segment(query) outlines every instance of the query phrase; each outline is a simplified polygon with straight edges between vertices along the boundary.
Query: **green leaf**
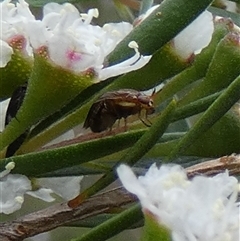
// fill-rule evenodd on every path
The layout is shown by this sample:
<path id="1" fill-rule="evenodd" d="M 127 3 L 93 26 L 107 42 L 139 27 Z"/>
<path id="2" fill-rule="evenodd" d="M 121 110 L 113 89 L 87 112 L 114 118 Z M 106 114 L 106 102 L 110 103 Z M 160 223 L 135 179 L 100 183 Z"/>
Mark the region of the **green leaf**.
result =
<path id="1" fill-rule="evenodd" d="M 120 42 L 112 53 L 108 57 L 108 62 L 112 65 L 128 58 L 135 52 L 129 48 L 128 45 L 131 41 L 136 41 L 139 46 L 139 50 L 141 54 L 146 55 L 152 54 L 168 42 L 180 32 L 184 28 L 189 24 L 202 12 L 211 4 L 212 0 L 200 0 L 196 1 L 186 0 L 164 0 L 161 4 L 150 16 L 139 25 L 133 29 L 133 30 L 125 39 Z"/>
<path id="2" fill-rule="evenodd" d="M 240 123 L 239 116 L 235 116 L 234 114 L 230 112 L 225 115 L 218 121 L 206 132 L 195 141 L 192 146 L 191 146 L 184 151 L 185 155 L 193 156 L 206 157 L 212 157 L 214 158 L 232 154 L 233 153 L 240 153 Z"/>
<path id="3" fill-rule="evenodd" d="M 172 151 L 170 154 L 169 159 L 171 159 L 177 156 L 178 155 L 183 154 L 186 149 L 190 147 L 194 142 L 224 115 L 240 98 L 240 76 L 238 76 L 229 86 L 213 103 L 208 109 L 200 118 L 193 127 L 192 130 L 191 128 Z"/>
<path id="4" fill-rule="evenodd" d="M 114 165 L 116 165 L 117 161 L 124 155 L 124 152 L 126 152 L 131 148 L 129 145 L 129 148 L 127 148 L 122 151 L 116 152 L 112 154 L 105 156 L 90 162 L 77 165 L 61 169 L 40 175 L 40 177 L 48 177 L 55 176 L 53 177 L 66 176 L 77 176 L 82 175 L 101 174 L 105 173 L 110 170 L 111 170 Z M 159 140 L 158 142 L 163 144 L 172 140 L 178 139 L 184 135 L 181 131 L 176 133 L 167 133 L 162 136 Z M 169 153 L 169 149 L 167 149 L 166 153 Z"/>
<path id="5" fill-rule="evenodd" d="M 176 109 L 172 121 L 176 121 L 180 120 L 184 118 L 190 117 L 194 115 L 198 114 L 206 110 L 219 96 L 223 91 L 221 91 L 200 99 L 190 103 L 190 104 L 184 106 Z"/>
<path id="6" fill-rule="evenodd" d="M 135 223 L 142 219 L 143 217 L 140 205 L 138 204 L 137 204 L 132 207 L 124 211 L 103 223 L 94 228 L 93 228 L 87 233 L 78 238 L 74 239 L 71 239 L 71 241 L 91 241 L 95 240 L 99 241 L 103 241 L 123 231 L 131 226 Z"/>
<path id="7" fill-rule="evenodd" d="M 227 155 L 231 155 L 233 153 L 239 153 L 240 149 L 240 125 L 239 116 L 236 116 L 232 113 L 227 113 L 210 128 L 203 134 L 193 141 L 192 145 L 185 149 L 181 154 L 181 156 L 186 156 L 211 158 L 215 158 Z M 180 140 L 181 139 L 174 140 L 163 143 L 157 143 L 150 151 L 147 156 L 149 158 L 155 158 L 159 159 L 159 157 L 167 157 L 172 150 L 179 144 Z M 183 165 L 183 163 L 180 164 Z"/>
<path id="8" fill-rule="evenodd" d="M 90 161 L 110 154 L 124 149 L 134 144 L 143 134 L 146 130 L 141 130 L 139 131 L 134 131 L 100 139 L 59 148 L 50 150 L 47 150 L 35 153 L 31 153 L 23 155 L 15 156 L 7 158 L 0 160 L 0 170 L 4 170 L 7 163 L 11 162 L 15 162 L 15 168 L 10 172 L 13 173 L 23 174 L 32 177 L 60 169 L 62 168 L 69 167 Z"/>
<path id="9" fill-rule="evenodd" d="M 187 86 L 196 81 L 204 77 L 206 73 L 217 46 L 221 40 L 229 31 L 228 23 L 224 21 L 219 23 L 215 24 L 215 29 L 210 44 L 197 55 L 194 60 L 190 67 L 187 68 L 175 76 L 165 84 L 164 88 L 156 95 L 154 101 L 159 104 L 171 97 L 178 92 Z M 171 66 L 173 65 L 168 65 Z"/>
<path id="10" fill-rule="evenodd" d="M 173 48 L 171 44 L 167 44 L 157 51 L 155 53 L 152 57 L 149 63 L 142 68 L 136 71 L 133 71 L 125 75 L 121 76 L 104 89 L 104 91 L 114 90 L 122 88 L 132 88 L 138 90 L 147 90 L 161 83 L 165 80 L 177 74 L 190 65 L 181 59 L 174 53 Z M 168 67 L 171 66 L 171 68 Z"/>
<path id="11" fill-rule="evenodd" d="M 238 41 L 239 35 L 234 33 L 229 33 L 218 45 L 212 60 L 209 66 L 209 68 L 205 78 L 193 89 L 187 94 L 179 101 L 178 106 L 182 106 L 186 104 L 208 95 L 212 94 L 221 90 L 227 87 L 240 73 L 240 50 Z"/>
<path id="12" fill-rule="evenodd" d="M 108 213 L 104 213 L 95 216 L 86 218 L 86 219 L 74 221 L 75 222 L 68 223 L 63 226 L 67 227 L 81 227 L 92 228 L 97 226 L 108 220 L 113 217 L 117 215 L 116 214 Z"/>

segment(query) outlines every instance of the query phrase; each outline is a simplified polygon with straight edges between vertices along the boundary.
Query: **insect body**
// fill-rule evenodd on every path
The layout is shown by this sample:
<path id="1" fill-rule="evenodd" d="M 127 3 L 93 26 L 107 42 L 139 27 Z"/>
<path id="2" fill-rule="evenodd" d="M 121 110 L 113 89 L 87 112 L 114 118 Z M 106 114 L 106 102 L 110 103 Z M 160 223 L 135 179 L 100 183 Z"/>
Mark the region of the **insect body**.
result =
<path id="1" fill-rule="evenodd" d="M 147 125 L 141 117 L 141 112 L 144 108 L 146 112 L 146 121 L 147 119 L 147 115 L 154 113 L 155 109 L 154 109 L 152 97 L 154 93 L 150 96 L 144 94 L 138 91 L 131 89 L 121 89 L 121 90 L 110 92 L 104 94 L 91 106 L 84 124 L 84 128 L 90 128 L 94 132 L 101 132 L 109 128 L 111 129 L 116 120 L 123 118 L 126 120 L 127 117 L 131 115 L 138 114 L 141 121 L 146 125 Z"/>

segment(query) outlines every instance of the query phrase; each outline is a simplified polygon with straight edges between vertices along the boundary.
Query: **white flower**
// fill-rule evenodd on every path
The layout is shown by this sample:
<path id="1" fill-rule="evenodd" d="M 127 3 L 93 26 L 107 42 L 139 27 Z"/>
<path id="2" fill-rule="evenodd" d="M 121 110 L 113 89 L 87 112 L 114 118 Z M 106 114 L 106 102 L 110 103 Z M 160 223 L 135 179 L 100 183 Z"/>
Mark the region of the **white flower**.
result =
<path id="1" fill-rule="evenodd" d="M 7 63 L 11 60 L 11 55 L 13 52 L 12 47 L 8 46 L 10 45 L 15 47 L 22 51 L 22 53 L 28 57 L 32 57 L 32 50 L 29 44 L 28 37 L 25 28 L 29 21 L 35 20 L 35 18 L 30 11 L 28 5 L 24 0 L 20 0 L 16 5 L 12 3 L 11 4 L 9 0 L 5 0 L 0 3 L 0 44 L 1 52 L 0 67 L 5 67 Z"/>
<path id="2" fill-rule="evenodd" d="M 114 66 L 104 68 L 104 62 L 105 58 L 127 34 L 131 31 L 133 27 L 131 24 L 123 22 L 119 23 L 110 23 L 106 24 L 102 27 L 90 24 L 93 17 L 98 17 L 98 13 L 97 9 L 90 9 L 87 14 L 80 14 L 75 7 L 68 3 L 61 5 L 54 3 L 45 4 L 43 12 L 44 14 L 42 21 L 30 21 L 26 27 L 31 44 L 37 53 L 44 45 L 47 49 L 50 60 L 55 64 L 72 71 L 78 73 L 91 70 L 97 75 L 100 80 L 103 80 L 111 76 L 114 76 L 134 70 L 143 66 L 150 60 L 150 56 L 144 57 L 138 53 L 133 57 L 135 61 L 124 62 Z"/>
<path id="3" fill-rule="evenodd" d="M 173 241 L 238 241 L 239 229 L 239 203 L 236 203 L 238 190 L 238 186 L 237 179 L 229 176 L 227 172 L 215 176 L 211 178 L 200 176 L 195 177 L 192 181 L 188 180 L 184 169 L 177 165 L 163 165 L 158 169 L 154 163 L 149 169 L 145 176 L 141 176 L 137 178 L 129 167 L 122 165 L 117 169 L 118 174 L 123 184 L 127 190 L 137 195 L 144 209 L 150 211 L 160 223 L 166 225 L 172 232 Z"/>
<path id="4" fill-rule="evenodd" d="M 98 9 L 90 9 L 87 14 L 80 14 L 74 6 L 68 3 L 62 5 L 55 3 L 49 3 L 44 6 L 43 11 L 43 20 L 36 20 L 25 1 L 21 0 L 15 5 L 6 0 L 0 3 L 1 12 L 0 15 L 0 24 L 1 28 L 0 39 L 5 42 L 0 42 L 0 46 L 4 52 L 1 66 L 5 66 L 10 59 L 11 50 L 5 46 L 10 45 L 22 37 L 24 40 L 21 50 L 25 50 L 25 55 L 32 56 L 33 48 L 36 53 L 40 53 L 42 49 L 46 49 L 49 58 L 53 63 L 76 73 L 80 73 L 91 70 L 98 78 L 98 80 L 103 80 L 109 77 L 119 75 L 140 68 L 150 60 L 150 56 L 144 57 L 137 53 L 138 58 L 136 60 L 136 55 L 132 57 L 137 61 L 125 61 L 121 64 L 104 69 L 104 62 L 105 58 L 127 34 L 129 34 L 133 27 L 130 23 L 123 22 L 119 23 L 110 23 L 106 24 L 102 27 L 95 25 L 91 25 L 92 19 L 98 17 Z"/>
<path id="5" fill-rule="evenodd" d="M 45 201 L 50 203 L 56 199 L 50 195 L 55 193 L 61 197 L 68 200 L 76 196 L 80 191 L 80 183 L 83 177 L 70 177 L 48 178 L 41 178 L 36 180 L 37 185 L 41 185 L 38 189 L 32 192 L 32 184 L 30 180 L 26 176 L 18 174 L 10 174 L 10 171 L 15 167 L 15 163 L 11 162 L 6 165 L 6 166 L 4 171 L 0 172 L 0 213 L 10 214 L 20 209 L 24 201 L 24 195 L 27 194 Z"/>
<path id="6" fill-rule="evenodd" d="M 1 8 L 0 14 L 0 18 L 1 24 L 5 25 L 4 26 L 0 26 L 7 32 L 2 32 L 0 33 L 1 39 L 7 40 L 17 34 L 24 34 L 25 32 L 25 28 L 26 24 L 30 21 L 35 20 L 35 18 L 32 14 L 27 3 L 23 0 L 19 0 L 17 4 L 16 5 L 12 3 L 11 4 L 9 0 L 5 0 L 0 3 L 0 10 Z"/>
<path id="7" fill-rule="evenodd" d="M 214 29 L 213 17 L 211 13 L 207 11 L 205 11 L 197 17 L 194 21 L 179 33 L 173 40 L 174 46 L 178 55 L 182 57 L 184 59 L 188 59 L 193 54 L 197 54 L 201 52 L 201 50 L 209 44 L 211 40 Z"/>
<path id="8" fill-rule="evenodd" d="M 21 208 L 24 198 L 24 194 L 29 190 L 31 190 L 31 184 L 30 180 L 26 177 L 22 175 L 16 174 L 8 174 L 0 179 L 0 194 L 1 192 L 0 199 L 0 213 L 10 214 L 11 213 Z"/>

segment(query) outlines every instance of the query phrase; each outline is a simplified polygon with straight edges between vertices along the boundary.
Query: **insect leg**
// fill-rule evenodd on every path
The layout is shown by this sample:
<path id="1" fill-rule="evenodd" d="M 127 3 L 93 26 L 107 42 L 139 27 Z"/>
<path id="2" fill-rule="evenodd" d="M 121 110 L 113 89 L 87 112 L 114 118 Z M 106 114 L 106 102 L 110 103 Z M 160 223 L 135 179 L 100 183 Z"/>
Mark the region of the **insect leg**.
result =
<path id="1" fill-rule="evenodd" d="M 124 118 L 124 130 L 127 131 L 127 118 Z"/>
<path id="2" fill-rule="evenodd" d="M 138 117 L 145 126 L 149 127 L 153 124 L 148 120 L 147 116 L 147 112 L 145 118 L 149 123 L 145 123 L 147 122 L 141 117 L 141 110 L 138 115 Z"/>
<path id="3" fill-rule="evenodd" d="M 118 125 L 117 123 L 119 129 L 120 125 L 120 119 L 118 119 Z"/>
<path id="4" fill-rule="evenodd" d="M 152 123 L 148 118 L 148 114 L 146 110 L 145 115 L 145 120 L 147 120 L 151 127 Z"/>

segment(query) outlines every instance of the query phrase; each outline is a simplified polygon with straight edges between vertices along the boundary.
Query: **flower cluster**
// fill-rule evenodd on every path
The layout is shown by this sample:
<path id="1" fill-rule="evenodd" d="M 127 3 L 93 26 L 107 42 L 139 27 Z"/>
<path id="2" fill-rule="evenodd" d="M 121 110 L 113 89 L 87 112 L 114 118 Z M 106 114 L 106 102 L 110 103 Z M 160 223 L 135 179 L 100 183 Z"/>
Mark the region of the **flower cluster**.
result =
<path id="1" fill-rule="evenodd" d="M 76 196 L 80 191 L 80 183 L 83 177 L 82 176 L 76 177 L 71 177 L 49 178 L 40 178 L 35 180 L 33 184 L 26 176 L 18 174 L 10 174 L 11 170 L 15 167 L 15 162 L 9 162 L 6 166 L 4 171 L 0 172 L 0 193 L 1 191 L 0 200 L 0 213 L 10 214 L 15 211 L 20 209 L 24 201 L 24 195 L 27 194 L 36 198 L 38 198 L 47 202 L 51 202 L 55 200 L 55 198 L 51 196 L 52 192 L 56 194 L 63 198 L 68 200 Z M 34 188 L 31 186 L 37 186 L 36 190 L 31 190 Z"/>
<path id="2" fill-rule="evenodd" d="M 20 1 L 15 6 L 10 0 L 6 0 L 0 3 L 1 12 L 0 13 L 0 19 L 1 29 L 0 36 L 1 56 L 0 67 L 5 67 L 10 60 L 15 48 L 18 50 L 26 57 L 32 57 L 32 49 L 30 45 L 26 31 L 26 26 L 29 21 L 34 21 L 35 17 L 31 13 L 28 7 L 28 4 L 24 1 Z"/>
<path id="3" fill-rule="evenodd" d="M 128 191 L 137 195 L 140 200 L 144 211 L 146 215 L 150 212 L 160 224 L 169 228 L 172 233 L 172 237 L 174 241 L 222 241 L 226 240 L 233 241 L 237 241 L 239 237 L 239 218 L 240 208 L 239 203 L 236 202 L 239 189 L 239 185 L 237 179 L 229 176 L 227 171 L 213 177 L 197 176 L 192 180 L 188 180 L 187 175 L 184 169 L 177 165 L 162 165 L 159 169 L 154 163 L 149 169 L 145 176 L 140 176 L 137 178 L 129 167 L 125 165 L 121 165 L 117 170 L 120 179 L 124 186 Z"/>
<path id="4" fill-rule="evenodd" d="M 134 47 L 136 52 L 134 57 L 116 66 L 112 66 L 108 68 L 104 66 L 104 59 L 115 47 L 133 28 L 131 24 L 126 22 L 105 24 L 103 27 L 91 24 L 92 19 L 98 17 L 98 9 L 90 9 L 87 14 L 80 14 L 74 6 L 68 3 L 62 5 L 55 3 L 49 3 L 44 6 L 43 11 L 43 16 L 42 20 L 36 20 L 25 1 L 21 0 L 15 5 L 8 0 L 4 0 L 0 5 L 1 10 L 0 23 L 2 27 L 0 44 L 3 52 L 1 58 L 1 63 L 0 67 L 5 67 L 10 60 L 14 48 L 18 48 L 27 55 L 32 57 L 34 52 L 46 57 L 55 65 L 60 66 L 76 73 L 80 73 L 91 70 L 99 80 L 103 80 L 109 77 L 128 72 L 142 67 L 150 60 L 150 56 L 142 57 L 137 50 L 137 46 Z"/>

